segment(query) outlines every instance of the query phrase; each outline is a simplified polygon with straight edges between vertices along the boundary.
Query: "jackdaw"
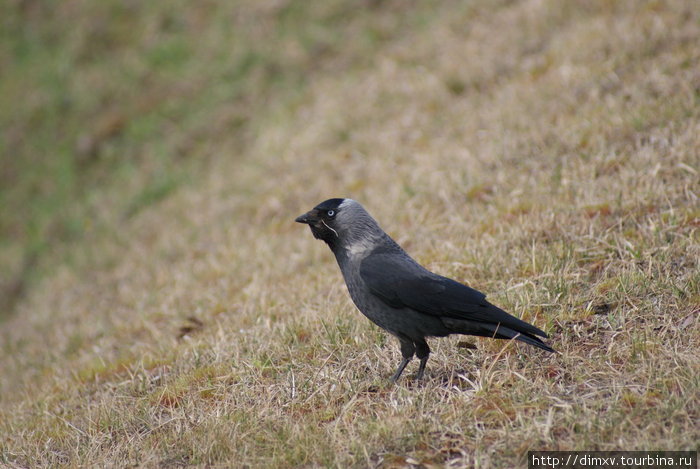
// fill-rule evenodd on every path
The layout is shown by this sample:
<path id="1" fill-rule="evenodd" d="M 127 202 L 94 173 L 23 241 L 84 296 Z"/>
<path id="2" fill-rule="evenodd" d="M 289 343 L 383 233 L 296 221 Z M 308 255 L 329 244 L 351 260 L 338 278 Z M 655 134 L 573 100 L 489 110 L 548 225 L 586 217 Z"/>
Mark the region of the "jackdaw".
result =
<path id="1" fill-rule="evenodd" d="M 296 222 L 308 224 L 314 237 L 323 240 L 334 253 L 352 299 L 359 310 L 374 323 L 398 338 L 403 358 L 392 378 L 396 382 L 414 354 L 421 360 L 416 379 L 422 379 L 430 351 L 425 337 L 443 337 L 452 334 L 461 334 L 504 339 L 515 339 L 550 352 L 555 351 L 536 336 L 548 337 L 543 331 L 509 314 L 486 300 L 484 294 L 466 285 L 428 271 L 407 254 L 392 238 L 383 231 L 373 217 L 356 201 L 346 198 L 335 198 L 324 201 L 307 213 L 296 218 Z"/>

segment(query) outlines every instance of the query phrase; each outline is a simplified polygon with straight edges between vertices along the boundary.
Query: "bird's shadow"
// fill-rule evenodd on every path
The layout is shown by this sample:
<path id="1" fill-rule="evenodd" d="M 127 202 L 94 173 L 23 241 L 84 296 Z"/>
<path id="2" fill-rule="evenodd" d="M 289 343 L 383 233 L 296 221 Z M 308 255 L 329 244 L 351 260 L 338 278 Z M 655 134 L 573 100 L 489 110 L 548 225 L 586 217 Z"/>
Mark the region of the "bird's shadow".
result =
<path id="1" fill-rule="evenodd" d="M 472 371 L 466 370 L 447 370 L 434 372 L 429 375 L 427 373 L 422 379 L 417 380 L 415 375 L 403 377 L 395 382 L 387 378 L 380 381 L 375 381 L 361 388 L 360 393 L 363 394 L 380 395 L 387 394 L 398 388 L 415 389 L 420 389 L 428 387 L 435 388 L 442 388 L 454 390 L 469 391 L 478 389 L 475 382 L 478 378 Z"/>

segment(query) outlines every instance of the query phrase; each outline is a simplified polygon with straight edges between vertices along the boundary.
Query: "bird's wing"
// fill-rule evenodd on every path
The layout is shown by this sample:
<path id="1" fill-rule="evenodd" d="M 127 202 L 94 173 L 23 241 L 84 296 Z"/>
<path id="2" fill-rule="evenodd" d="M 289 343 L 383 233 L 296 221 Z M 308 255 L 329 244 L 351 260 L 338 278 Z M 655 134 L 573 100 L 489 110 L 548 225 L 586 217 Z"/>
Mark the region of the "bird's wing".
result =
<path id="1" fill-rule="evenodd" d="M 360 267 L 360 274 L 371 293 L 393 308 L 407 307 L 426 314 L 495 324 L 499 323 L 515 330 L 546 337 L 545 332 L 509 314 L 488 302 L 484 294 L 466 285 L 428 271 L 411 259 L 395 253 L 373 253 L 363 260 Z"/>

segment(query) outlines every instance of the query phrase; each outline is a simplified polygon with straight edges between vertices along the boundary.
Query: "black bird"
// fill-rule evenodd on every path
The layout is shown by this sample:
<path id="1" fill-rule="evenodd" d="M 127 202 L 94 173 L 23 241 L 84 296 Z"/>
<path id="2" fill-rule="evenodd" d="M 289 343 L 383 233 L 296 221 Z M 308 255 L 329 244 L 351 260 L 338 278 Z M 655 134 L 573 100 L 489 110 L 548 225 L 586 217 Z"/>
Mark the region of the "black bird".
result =
<path id="1" fill-rule="evenodd" d="M 388 235 L 359 203 L 351 199 L 335 198 L 324 201 L 308 212 L 296 218 L 296 222 L 308 224 L 314 237 L 327 243 L 335 256 L 353 301 L 359 310 L 374 323 L 398 338 L 403 358 L 392 378 L 396 382 L 414 354 L 421 360 L 416 379 L 422 379 L 430 351 L 425 337 L 443 337 L 452 334 L 462 334 L 503 339 L 515 339 L 550 352 L 555 351 L 536 336 L 548 337 L 543 331 L 509 314 L 486 300 L 484 294 L 468 286 L 429 271 L 417 263 Z"/>

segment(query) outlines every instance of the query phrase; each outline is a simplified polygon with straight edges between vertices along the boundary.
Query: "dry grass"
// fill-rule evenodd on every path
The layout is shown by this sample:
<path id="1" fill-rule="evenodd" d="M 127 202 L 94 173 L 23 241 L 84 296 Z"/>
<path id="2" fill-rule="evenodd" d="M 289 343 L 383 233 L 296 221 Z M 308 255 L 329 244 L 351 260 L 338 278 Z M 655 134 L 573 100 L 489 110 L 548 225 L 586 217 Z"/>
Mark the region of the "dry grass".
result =
<path id="1" fill-rule="evenodd" d="M 151 206 L 70 248 L 71 263 L 56 269 L 18 305 L 16 313 L 2 324 L 0 367 L 0 462 L 11 467 L 64 466 L 409 467 L 522 467 L 528 449 L 699 449 L 700 433 L 700 206 L 698 199 L 700 160 L 700 12 L 686 1 L 528 1 L 440 3 L 425 11 L 390 2 L 376 6 L 370 18 L 353 16 L 343 31 L 351 38 L 369 30 L 383 40 L 342 49 L 309 70 L 305 91 L 253 118 L 246 147 L 240 155 L 224 131 L 211 135 L 211 145 L 196 147 L 210 161 L 200 177 Z M 550 332 L 561 355 L 551 356 L 525 346 L 475 338 L 476 350 L 459 347 L 460 337 L 435 341 L 424 384 L 403 378 L 395 387 L 385 382 L 400 358 L 397 345 L 353 309 L 330 252 L 291 220 L 320 200 L 348 195 L 362 202 L 392 236 L 427 267 L 486 291 L 493 302 Z"/>

